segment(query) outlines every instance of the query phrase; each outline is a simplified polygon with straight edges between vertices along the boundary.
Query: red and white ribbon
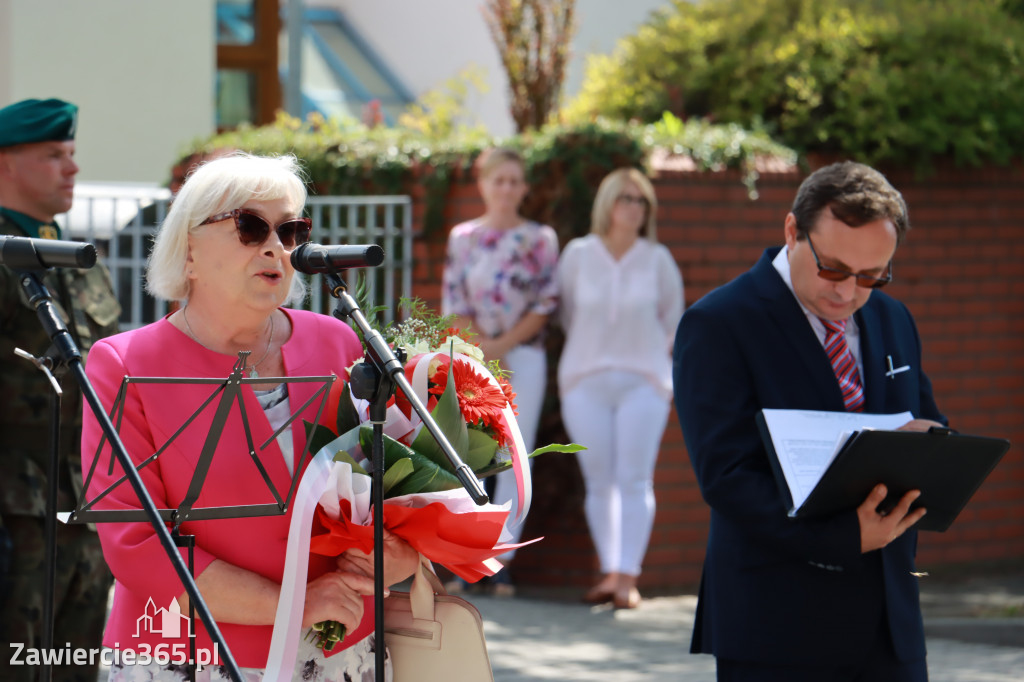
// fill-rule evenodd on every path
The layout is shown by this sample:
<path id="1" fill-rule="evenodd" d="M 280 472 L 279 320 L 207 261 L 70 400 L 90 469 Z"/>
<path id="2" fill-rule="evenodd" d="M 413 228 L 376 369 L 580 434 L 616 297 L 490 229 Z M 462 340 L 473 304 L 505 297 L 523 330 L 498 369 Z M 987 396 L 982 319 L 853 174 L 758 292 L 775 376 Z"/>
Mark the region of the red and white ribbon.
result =
<path id="1" fill-rule="evenodd" d="M 509 525 L 515 525 L 523 522 L 529 510 L 532 499 L 532 485 L 531 470 L 528 464 L 528 455 L 516 417 L 508 402 L 501 411 L 501 421 L 511 440 L 509 449 L 518 492 L 516 509 Z M 428 399 L 428 382 L 429 366 L 435 357 L 449 358 L 449 352 L 440 351 L 426 354 L 419 358 L 409 382 L 420 401 L 426 406 Z M 476 373 L 485 378 L 498 392 L 503 392 L 499 383 L 485 366 L 473 357 L 460 353 L 451 354 L 452 360 L 461 360 L 469 363 Z M 408 418 L 414 430 L 412 439 L 423 426 L 419 417 L 414 411 Z"/>
<path id="2" fill-rule="evenodd" d="M 312 522 L 318 502 L 330 486 L 333 458 L 338 448 L 331 443 L 318 452 L 302 476 L 292 508 L 284 570 L 267 665 L 263 678 L 264 682 L 288 682 L 292 677 L 302 626 L 309 559 L 309 550 Z"/>

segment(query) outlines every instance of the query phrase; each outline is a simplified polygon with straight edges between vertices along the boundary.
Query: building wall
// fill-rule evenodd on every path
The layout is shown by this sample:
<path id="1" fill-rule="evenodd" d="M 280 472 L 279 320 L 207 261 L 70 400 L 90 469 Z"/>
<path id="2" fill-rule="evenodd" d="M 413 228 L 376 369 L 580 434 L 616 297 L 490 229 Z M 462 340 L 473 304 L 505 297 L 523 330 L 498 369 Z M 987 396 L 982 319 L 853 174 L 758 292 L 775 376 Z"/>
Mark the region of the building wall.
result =
<path id="1" fill-rule="evenodd" d="M 915 317 L 922 337 L 925 369 L 933 382 L 937 401 L 952 426 L 963 433 L 1004 437 L 1014 444 L 947 533 L 920 533 L 918 568 L 937 578 L 981 564 L 1010 562 L 1024 566 L 1024 209 L 1018 199 L 1024 195 L 1024 166 L 968 170 L 941 168 L 924 180 L 906 172 L 889 175 L 907 199 L 913 228 L 894 259 L 895 279 L 886 291 L 906 303 Z M 748 269 L 768 246 L 782 244 L 783 221 L 803 175 L 797 172 L 762 172 L 758 182 L 759 198 L 751 201 L 737 173 L 662 172 L 654 183 L 659 199 L 659 238 L 670 248 L 682 270 L 688 304 Z M 574 459 L 550 454 L 539 459 L 534 467 L 535 497 L 524 538 L 544 536 L 543 541 L 519 550 L 513 570 L 525 585 L 582 588 L 589 583 L 598 568 L 582 512 L 583 486 Z M 654 591 L 692 590 L 698 585 L 710 515 L 697 487 L 677 420 L 673 416 L 665 433 L 656 472 L 657 517 L 640 587 Z M 445 234 L 417 242 L 414 294 L 437 305 Z M 448 203 L 448 225 L 482 214 L 483 209 L 472 182 L 456 185 Z M 540 442 L 564 442 L 551 379 Z"/>
<path id="2" fill-rule="evenodd" d="M 8 96 L 10 88 L 11 66 L 13 64 L 10 40 L 11 26 L 11 0 L 0 0 L 0 102 L 5 104 L 15 100 Z"/>
<path id="3" fill-rule="evenodd" d="M 186 2 L 139 2 L 135 0 L 92 0 L 83 3 L 60 0 L 0 0 L 0 106 L 29 97 L 61 97 L 81 106 L 78 151 L 81 181 L 165 182 L 170 166 L 186 143 L 214 132 L 214 86 L 216 55 L 214 15 L 215 0 L 190 0 Z M 473 64 L 483 67 L 489 88 L 487 93 L 470 92 L 466 107 L 476 122 L 483 123 L 495 136 L 513 133 L 505 74 L 483 18 L 480 0 L 378 0 L 372 3 L 353 0 L 324 0 L 317 5 L 338 6 L 416 97 L 439 86 Z M 606 0 L 576 0 L 577 30 L 567 71 L 565 97 L 574 95 L 583 79 L 586 54 L 610 51 L 618 38 L 633 31 L 652 9 L 666 4 L 666 0 L 638 0 L 628 3 L 611 3 Z"/>
<path id="4" fill-rule="evenodd" d="M 466 105 L 494 135 L 505 136 L 515 132 L 510 115 L 507 82 L 497 51 L 481 12 L 484 3 L 479 0 L 378 0 L 374 2 L 355 0 L 326 0 L 321 4 L 338 6 L 415 96 L 439 87 L 462 70 L 473 65 L 483 67 L 490 90 L 486 93 L 473 93 Z M 618 38 L 631 33 L 653 8 L 668 4 L 663 0 L 634 0 L 630 2 L 609 2 L 605 0 L 576 0 L 577 32 L 572 44 L 572 55 L 567 71 L 565 97 L 577 92 L 583 77 L 585 58 L 588 53 L 610 51 Z"/>
<path id="5" fill-rule="evenodd" d="M 77 151 L 81 180 L 163 182 L 183 145 L 195 138 L 212 134 L 215 125 L 213 96 L 215 63 L 214 0 L 191 0 L 187 2 L 138 2 L 134 0 L 92 0 L 88 2 L 67 2 L 63 0 L 0 0 L 0 106 L 29 97 L 43 98 L 56 97 L 78 103 L 80 111 Z"/>
<path id="6" fill-rule="evenodd" d="M 508 97 L 498 56 L 489 36 L 483 17 L 479 0 L 433 0 L 429 2 L 402 0 L 379 0 L 375 2 L 364 2 L 360 0 L 336 0 L 323 4 L 337 6 L 415 97 L 431 89 L 442 87 L 445 81 L 471 66 L 483 67 L 490 90 L 486 94 L 471 90 L 466 107 L 495 134 L 508 134 L 513 129 L 508 112 Z"/>

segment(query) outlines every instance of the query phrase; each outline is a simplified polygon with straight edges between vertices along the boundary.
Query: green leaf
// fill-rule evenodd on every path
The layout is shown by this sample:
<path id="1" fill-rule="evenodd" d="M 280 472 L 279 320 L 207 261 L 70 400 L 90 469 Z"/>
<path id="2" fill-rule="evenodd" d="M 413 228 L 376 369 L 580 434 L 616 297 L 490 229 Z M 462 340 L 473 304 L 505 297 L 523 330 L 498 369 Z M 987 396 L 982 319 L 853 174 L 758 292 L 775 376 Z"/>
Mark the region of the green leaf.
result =
<path id="1" fill-rule="evenodd" d="M 413 465 L 413 472 L 403 477 L 389 492 L 389 497 L 426 492 L 434 492 L 458 488 L 461 484 L 455 476 L 442 468 L 430 459 L 384 434 L 383 438 L 384 448 L 385 473 L 403 459 L 409 459 Z M 373 429 L 369 426 L 363 426 L 360 430 L 360 443 L 364 453 L 368 455 L 372 452 L 372 443 Z"/>
<path id="2" fill-rule="evenodd" d="M 310 449 L 311 455 L 314 455 L 337 438 L 336 434 L 324 425 L 318 424 L 313 424 L 304 420 L 306 437 L 310 444 Z M 310 441 L 310 433 L 312 430 L 312 438 Z"/>
<path id="3" fill-rule="evenodd" d="M 364 475 L 369 475 L 367 471 L 345 450 L 339 450 L 335 455 L 333 459 L 334 462 L 342 462 L 347 463 L 350 465 L 353 472 Z"/>
<path id="4" fill-rule="evenodd" d="M 547 453 L 573 453 L 588 449 L 584 446 L 574 443 L 569 445 L 553 444 L 536 449 L 528 455 L 528 460 Z M 497 474 L 512 468 L 512 462 L 510 460 L 494 464 L 475 472 L 478 478 L 483 478 Z"/>
<path id="5" fill-rule="evenodd" d="M 474 471 L 478 469 L 486 467 L 493 459 L 498 446 L 497 442 L 485 433 L 476 429 L 468 429 L 468 449 L 466 453 L 462 458 L 464 462 Z"/>
<path id="6" fill-rule="evenodd" d="M 445 391 L 438 401 L 431 413 L 439 428 L 460 458 L 465 459 L 469 446 L 469 437 L 467 428 L 459 406 L 453 373 L 454 359 L 449 364 L 448 380 Z M 428 458 L 449 472 L 455 472 L 444 452 L 427 429 L 423 427 L 412 444 L 412 449 Z"/>
<path id="7" fill-rule="evenodd" d="M 563 453 L 573 453 L 585 450 L 588 448 L 579 444 L 571 443 L 569 444 L 552 444 L 536 449 L 530 453 L 529 458 L 536 457 L 540 455 L 552 452 Z"/>
<path id="8" fill-rule="evenodd" d="M 310 447 L 313 456 L 325 448 L 334 452 L 333 460 L 339 462 L 348 462 L 356 472 L 366 474 L 365 469 L 348 453 L 359 445 L 359 433 L 358 428 L 349 430 L 341 436 L 337 436 L 328 428 L 322 425 L 314 425 L 309 422 L 303 422 L 309 439 L 309 431 L 314 431 Z"/>
<path id="9" fill-rule="evenodd" d="M 409 494 L 435 492 L 460 488 L 461 484 L 455 476 L 423 458 L 426 465 L 418 466 L 412 474 L 404 479 L 390 491 L 390 496 L 395 497 Z"/>
<path id="10" fill-rule="evenodd" d="M 394 463 L 386 469 L 383 479 L 383 491 L 385 496 L 404 479 L 413 474 L 414 470 L 414 465 L 411 458 L 402 458 Z"/>
<path id="11" fill-rule="evenodd" d="M 336 419 L 337 433 L 344 434 L 359 427 L 360 421 L 358 413 L 352 401 L 350 385 L 346 382 L 344 386 L 342 394 L 338 404 Z"/>

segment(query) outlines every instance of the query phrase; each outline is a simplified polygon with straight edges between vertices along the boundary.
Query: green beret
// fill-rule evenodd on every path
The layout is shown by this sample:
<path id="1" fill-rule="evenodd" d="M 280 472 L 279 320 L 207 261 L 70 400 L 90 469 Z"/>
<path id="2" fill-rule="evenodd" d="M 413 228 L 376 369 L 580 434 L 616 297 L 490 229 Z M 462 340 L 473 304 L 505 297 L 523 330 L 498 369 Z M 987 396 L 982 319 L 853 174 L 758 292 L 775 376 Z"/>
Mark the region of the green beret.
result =
<path id="1" fill-rule="evenodd" d="M 73 140 L 76 132 L 78 106 L 58 99 L 39 100 L 35 99 L 27 99 L 0 109 L 0 148 L 23 144 L 50 141 L 64 141 Z"/>

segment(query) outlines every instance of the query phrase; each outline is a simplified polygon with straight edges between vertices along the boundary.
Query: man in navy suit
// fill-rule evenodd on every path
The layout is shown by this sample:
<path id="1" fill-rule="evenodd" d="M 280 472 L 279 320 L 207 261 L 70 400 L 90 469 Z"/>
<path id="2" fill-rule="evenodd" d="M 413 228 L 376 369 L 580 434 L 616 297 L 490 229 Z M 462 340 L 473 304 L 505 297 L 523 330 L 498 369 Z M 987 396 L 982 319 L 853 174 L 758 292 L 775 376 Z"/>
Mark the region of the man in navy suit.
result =
<path id="1" fill-rule="evenodd" d="M 924 639 L 914 558 L 918 534 L 911 528 L 927 510 L 908 511 L 919 491 L 908 492 L 888 514 L 877 510 L 887 491 L 880 484 L 859 507 L 829 517 L 806 520 L 789 518 L 754 418 L 764 408 L 892 413 L 910 411 L 915 418 L 904 429 L 924 430 L 944 423 L 921 365 L 921 344 L 913 319 L 904 305 L 876 289 L 892 279 L 894 254 L 910 226 L 903 198 L 879 172 L 861 164 L 845 162 L 819 169 L 803 182 L 784 225 L 785 247 L 768 249 L 753 269 L 705 296 L 685 313 L 678 329 L 674 353 L 675 404 L 702 495 L 711 508 L 711 522 L 691 651 L 716 655 L 719 681 L 798 682 L 919 682 L 927 680 Z"/>

